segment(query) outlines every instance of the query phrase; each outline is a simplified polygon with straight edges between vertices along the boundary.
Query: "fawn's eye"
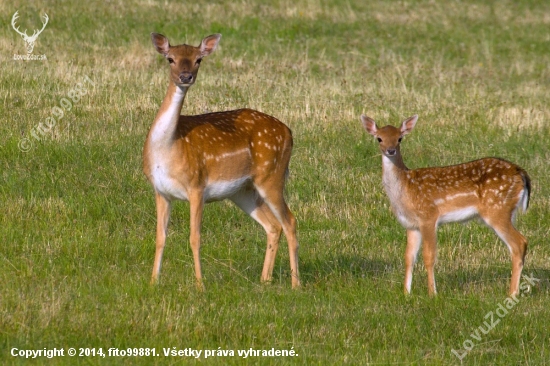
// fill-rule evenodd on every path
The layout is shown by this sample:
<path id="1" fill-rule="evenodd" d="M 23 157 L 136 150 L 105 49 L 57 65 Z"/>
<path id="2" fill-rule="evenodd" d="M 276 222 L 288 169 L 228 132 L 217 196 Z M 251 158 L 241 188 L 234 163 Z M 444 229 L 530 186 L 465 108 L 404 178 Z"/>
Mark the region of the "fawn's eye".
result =
<path id="1" fill-rule="evenodd" d="M 196 64 L 199 65 L 200 65 L 200 64 L 202 60 L 202 58 L 200 58 L 196 60 Z"/>
<path id="2" fill-rule="evenodd" d="M 382 139 L 378 137 L 377 139 L 380 144 L 382 141 Z"/>
<path id="3" fill-rule="evenodd" d="M 167 59 L 170 64 L 173 64 L 174 62 L 174 60 L 173 59 L 169 57 L 168 59 L 167 57 Z"/>
<path id="4" fill-rule="evenodd" d="M 402 140 L 402 137 L 401 136 L 398 140 L 399 144 Z"/>

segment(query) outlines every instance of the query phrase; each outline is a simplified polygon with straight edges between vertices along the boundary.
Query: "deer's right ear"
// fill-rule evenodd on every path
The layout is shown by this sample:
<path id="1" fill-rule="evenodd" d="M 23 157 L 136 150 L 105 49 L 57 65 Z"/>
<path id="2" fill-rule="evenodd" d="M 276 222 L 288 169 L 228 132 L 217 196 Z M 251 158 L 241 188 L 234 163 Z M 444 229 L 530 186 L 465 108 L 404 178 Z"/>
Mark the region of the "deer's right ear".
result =
<path id="1" fill-rule="evenodd" d="M 156 51 L 165 56 L 167 55 L 169 51 L 170 45 L 168 40 L 164 35 L 156 33 L 151 33 L 151 39 Z"/>
<path id="2" fill-rule="evenodd" d="M 377 126 L 375 121 L 369 117 L 365 115 L 361 115 L 361 119 L 363 126 L 367 132 L 371 135 L 376 137 L 377 135 Z"/>

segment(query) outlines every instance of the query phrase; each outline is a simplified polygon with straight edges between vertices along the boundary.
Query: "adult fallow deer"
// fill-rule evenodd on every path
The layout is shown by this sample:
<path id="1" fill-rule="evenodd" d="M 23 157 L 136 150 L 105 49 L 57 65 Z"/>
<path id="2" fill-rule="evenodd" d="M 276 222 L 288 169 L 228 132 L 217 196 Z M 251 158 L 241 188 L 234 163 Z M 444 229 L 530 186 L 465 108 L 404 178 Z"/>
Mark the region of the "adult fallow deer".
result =
<path id="1" fill-rule="evenodd" d="M 200 258 L 200 235 L 204 204 L 228 198 L 260 224 L 267 233 L 267 247 L 261 281 L 271 281 L 279 239 L 283 230 L 288 241 L 292 286 L 297 288 L 300 284 L 298 269 L 298 243 L 296 235 L 296 220 L 285 202 L 284 189 L 293 143 L 290 129 L 276 118 L 252 109 L 244 109 L 190 116 L 180 115 L 186 93 L 195 82 L 201 61 L 215 50 L 221 37 L 219 33 L 204 38 L 199 47 L 184 45 L 171 46 L 167 38 L 161 34 L 151 33 L 154 48 L 169 61 L 170 71 L 168 90 L 146 139 L 143 154 L 143 171 L 154 188 L 157 214 L 156 250 L 152 276 L 153 283 L 158 281 L 172 201 L 177 200 L 189 201 L 190 207 L 190 243 L 194 259 L 195 275 L 199 288 L 203 288 Z"/>

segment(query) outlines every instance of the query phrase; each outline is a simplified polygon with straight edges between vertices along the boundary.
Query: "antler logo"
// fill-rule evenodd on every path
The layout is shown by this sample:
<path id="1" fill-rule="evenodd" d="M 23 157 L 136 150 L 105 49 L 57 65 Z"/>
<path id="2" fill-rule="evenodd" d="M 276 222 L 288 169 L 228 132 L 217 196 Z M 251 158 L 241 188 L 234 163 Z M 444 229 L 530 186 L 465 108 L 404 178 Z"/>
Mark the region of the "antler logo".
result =
<path id="1" fill-rule="evenodd" d="M 13 28 L 17 33 L 21 35 L 24 41 L 27 50 L 27 54 L 30 55 L 33 51 L 36 41 L 41 32 L 43 31 L 47 24 L 49 19 L 47 14 L 45 13 L 43 17 L 44 19 L 42 29 L 38 30 L 34 30 L 33 34 L 31 36 L 27 35 L 26 30 L 23 32 L 19 31 L 19 27 L 16 27 L 16 21 L 19 17 L 17 10 L 13 15 L 11 24 Z"/>

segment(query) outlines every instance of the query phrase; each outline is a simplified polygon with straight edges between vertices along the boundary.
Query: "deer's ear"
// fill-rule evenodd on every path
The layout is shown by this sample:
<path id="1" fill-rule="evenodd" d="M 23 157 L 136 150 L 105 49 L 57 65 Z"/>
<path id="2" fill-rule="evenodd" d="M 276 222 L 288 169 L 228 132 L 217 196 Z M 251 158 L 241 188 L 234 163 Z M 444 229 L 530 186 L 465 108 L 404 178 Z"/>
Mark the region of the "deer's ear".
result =
<path id="1" fill-rule="evenodd" d="M 151 33 L 151 39 L 156 51 L 165 56 L 168 54 L 170 47 L 169 41 L 168 40 L 164 35 L 156 33 Z"/>
<path id="2" fill-rule="evenodd" d="M 407 119 L 402 122 L 400 130 L 401 130 L 401 135 L 403 136 L 410 133 L 412 131 L 415 126 L 418 119 L 418 115 L 413 115 Z"/>
<path id="3" fill-rule="evenodd" d="M 213 52 L 214 52 L 221 38 L 221 34 L 214 34 L 204 38 L 201 43 L 200 48 L 201 53 L 201 57 L 204 57 L 209 55 Z"/>
<path id="4" fill-rule="evenodd" d="M 362 115 L 361 118 L 362 124 L 366 131 L 371 135 L 376 137 L 377 133 L 377 129 L 378 129 L 375 121 L 369 117 L 365 115 Z"/>

